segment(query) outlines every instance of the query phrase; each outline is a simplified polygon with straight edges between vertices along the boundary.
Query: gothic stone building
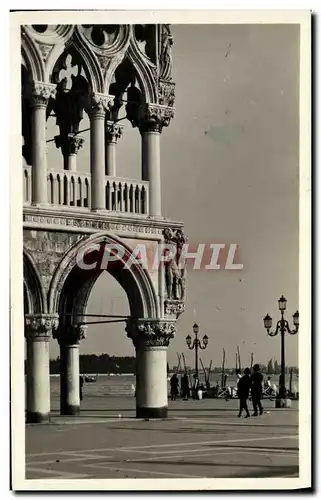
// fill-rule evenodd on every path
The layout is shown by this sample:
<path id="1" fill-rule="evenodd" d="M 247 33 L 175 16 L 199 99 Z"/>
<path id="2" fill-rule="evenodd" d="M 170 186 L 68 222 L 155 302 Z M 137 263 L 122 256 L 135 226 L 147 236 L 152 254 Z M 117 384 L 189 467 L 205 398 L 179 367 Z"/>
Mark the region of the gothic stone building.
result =
<path id="1" fill-rule="evenodd" d="M 138 262 L 126 267 L 126 259 L 139 242 L 145 244 L 148 250 L 155 253 L 163 241 L 179 246 L 179 242 L 185 241 L 181 223 L 162 218 L 160 170 L 160 135 L 174 116 L 175 85 L 172 79 L 172 38 L 169 25 L 27 25 L 21 29 L 21 49 L 23 165 L 24 306 L 27 355 L 27 422 L 44 422 L 50 417 L 49 340 L 56 339 L 60 347 L 61 414 L 71 415 L 79 413 L 79 344 L 86 334 L 88 319 L 86 308 L 90 292 L 101 271 L 101 266 L 93 268 L 87 264 L 104 254 L 107 245 L 115 245 L 121 249 L 120 256 L 108 270 L 126 292 L 131 314 L 124 321 L 124 327 L 136 350 L 137 367 L 136 382 L 136 417 L 165 417 L 167 413 L 167 391 L 166 362 L 167 348 L 175 333 L 177 317 L 184 310 L 185 270 L 177 267 L 175 259 L 154 269 L 147 269 Z M 123 128 L 119 119 L 121 111 L 137 131 L 137 137 L 141 142 L 141 179 L 116 178 L 116 152 Z M 49 116 L 55 117 L 59 133 L 53 139 L 61 157 L 61 166 L 51 165 L 47 149 L 46 128 Z M 90 165 L 86 174 L 77 167 L 77 154 L 83 146 L 82 122 L 85 118 L 89 120 Z M 79 265 L 78 256 L 86 251 L 87 269 Z"/>

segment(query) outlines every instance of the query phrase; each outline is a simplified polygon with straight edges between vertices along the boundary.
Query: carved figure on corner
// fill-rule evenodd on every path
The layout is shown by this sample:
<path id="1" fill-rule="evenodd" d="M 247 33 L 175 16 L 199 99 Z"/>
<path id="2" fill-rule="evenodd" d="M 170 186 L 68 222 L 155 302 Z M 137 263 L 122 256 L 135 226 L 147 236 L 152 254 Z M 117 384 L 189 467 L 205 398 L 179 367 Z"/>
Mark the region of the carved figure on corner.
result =
<path id="1" fill-rule="evenodd" d="M 174 237 L 171 229 L 167 228 L 163 230 L 164 242 L 168 247 L 165 251 L 165 255 L 169 256 L 169 259 L 164 263 L 165 275 L 165 279 L 167 295 L 168 300 L 174 299 L 175 300 L 179 300 L 178 293 L 178 288 L 180 277 L 179 269 L 178 269 L 175 250 L 176 250 L 177 243 Z M 174 249 L 171 251 L 171 247 Z"/>
<path id="2" fill-rule="evenodd" d="M 161 27 L 160 42 L 161 46 L 160 51 L 160 56 L 159 60 L 160 64 L 160 78 L 170 80 L 172 71 L 172 61 L 171 48 L 173 44 L 173 37 L 172 37 L 169 24 L 162 24 Z"/>
<path id="3" fill-rule="evenodd" d="M 186 260 L 181 259 L 182 250 L 185 244 L 187 244 L 187 238 L 184 233 L 182 229 L 178 229 L 176 232 L 175 239 L 177 248 L 176 257 L 176 261 L 178 266 L 179 276 L 178 282 L 178 286 L 180 293 L 180 300 L 183 301 L 185 300 L 186 290 L 186 279 L 187 273 L 186 264 Z"/>

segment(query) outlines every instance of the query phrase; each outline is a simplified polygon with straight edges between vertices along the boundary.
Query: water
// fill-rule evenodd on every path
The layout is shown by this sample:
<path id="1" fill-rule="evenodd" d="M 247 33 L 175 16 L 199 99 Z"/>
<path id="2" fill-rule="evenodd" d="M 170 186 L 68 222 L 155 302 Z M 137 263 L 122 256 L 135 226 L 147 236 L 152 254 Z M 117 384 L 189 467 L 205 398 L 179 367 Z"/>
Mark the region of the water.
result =
<path id="1" fill-rule="evenodd" d="M 100 374 L 98 377 L 96 382 L 84 383 L 83 391 L 86 397 L 109 396 L 118 397 L 134 397 L 134 388 L 136 384 L 135 375 L 127 374 L 120 375 L 118 374 L 113 375 L 109 374 Z M 59 375 L 51 375 L 50 379 L 51 383 L 51 397 L 59 397 L 60 393 L 60 380 Z M 219 373 L 210 375 L 210 380 L 211 386 L 215 386 L 217 382 L 221 383 L 221 376 Z M 227 385 L 234 387 L 237 383 L 236 375 L 231 375 L 227 377 Z M 298 379 L 294 374 L 292 381 L 292 387 L 295 392 L 295 387 L 298 387 Z M 278 385 L 279 375 L 272 376 L 271 377 L 271 383 Z M 200 383 L 204 383 L 204 375 L 203 373 L 199 375 Z M 289 387 L 289 376 L 286 376 L 286 386 Z M 192 376 L 190 379 L 190 383 L 192 386 Z M 168 392 L 170 386 L 168 381 Z"/>

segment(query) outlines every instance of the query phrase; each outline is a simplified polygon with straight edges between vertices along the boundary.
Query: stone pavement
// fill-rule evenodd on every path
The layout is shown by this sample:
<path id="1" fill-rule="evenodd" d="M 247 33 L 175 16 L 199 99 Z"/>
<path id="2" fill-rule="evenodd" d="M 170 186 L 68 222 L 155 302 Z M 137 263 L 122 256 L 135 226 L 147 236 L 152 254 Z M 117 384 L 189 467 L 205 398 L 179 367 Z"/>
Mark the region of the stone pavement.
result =
<path id="1" fill-rule="evenodd" d="M 272 401 L 264 401 L 265 415 L 246 419 L 237 417 L 238 401 L 210 400 L 169 402 L 169 418 L 165 420 L 135 420 L 135 400 L 131 398 L 89 398 L 83 404 L 82 414 L 77 417 L 61 417 L 57 410 L 53 411 L 52 422 L 48 424 L 26 426 L 26 479 L 49 478 L 53 479 L 132 478 L 226 478 L 299 477 L 298 432 L 298 417 L 297 402 L 289 409 L 275 409 Z"/>

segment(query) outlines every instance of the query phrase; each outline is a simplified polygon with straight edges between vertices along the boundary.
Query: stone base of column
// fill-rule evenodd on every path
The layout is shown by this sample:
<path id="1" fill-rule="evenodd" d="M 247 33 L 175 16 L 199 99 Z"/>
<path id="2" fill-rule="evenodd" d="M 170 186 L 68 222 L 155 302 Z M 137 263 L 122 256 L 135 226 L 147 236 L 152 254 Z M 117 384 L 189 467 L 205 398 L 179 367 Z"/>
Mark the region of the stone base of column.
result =
<path id="1" fill-rule="evenodd" d="M 80 406 L 76 405 L 66 405 L 62 408 L 61 409 L 60 414 L 63 415 L 79 415 L 80 413 Z"/>
<path id="2" fill-rule="evenodd" d="M 136 418 L 145 418 L 158 419 L 156 418 L 162 419 L 167 418 L 168 414 L 168 408 L 169 407 L 165 406 L 164 407 L 156 408 L 140 407 L 136 407 Z"/>
<path id="3" fill-rule="evenodd" d="M 49 423 L 50 419 L 50 415 L 49 413 L 45 413 L 33 412 L 27 411 L 26 416 L 26 423 Z"/>

